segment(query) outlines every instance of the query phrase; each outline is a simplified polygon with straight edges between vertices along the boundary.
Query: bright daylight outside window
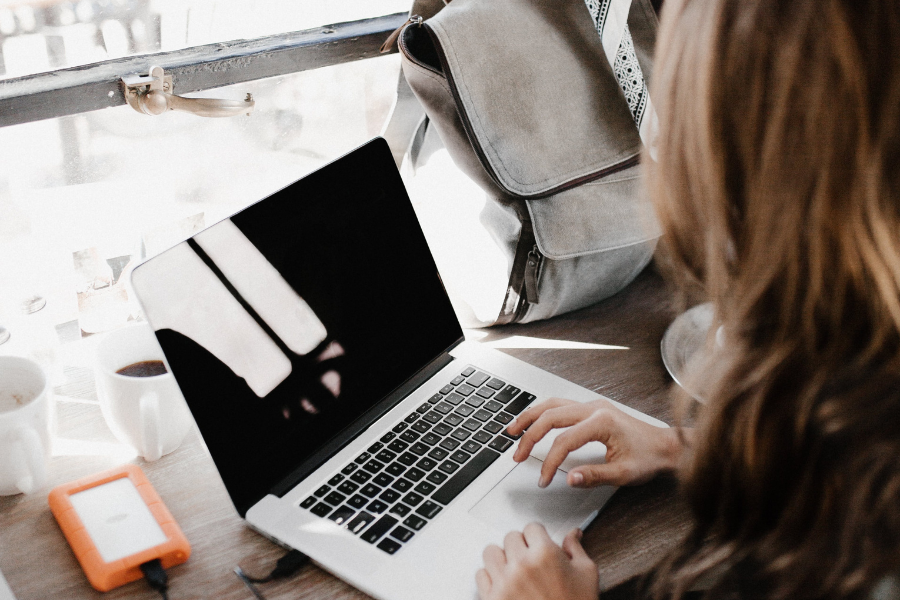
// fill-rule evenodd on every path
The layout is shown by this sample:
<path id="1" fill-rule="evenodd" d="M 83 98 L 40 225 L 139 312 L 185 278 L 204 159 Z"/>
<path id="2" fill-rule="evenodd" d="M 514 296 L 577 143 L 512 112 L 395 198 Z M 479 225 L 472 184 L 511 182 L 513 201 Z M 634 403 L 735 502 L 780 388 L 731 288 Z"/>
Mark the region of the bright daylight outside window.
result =
<path id="1" fill-rule="evenodd" d="M 188 95 L 241 100 L 250 92 L 257 103 L 252 115 L 213 119 L 173 111 L 154 117 L 139 114 L 127 105 L 0 128 L 0 341 L 11 333 L 0 354 L 17 352 L 44 353 L 55 364 L 60 382 L 65 380 L 61 369 L 88 365 L 90 356 L 64 357 L 68 340 L 88 338 L 138 317 L 123 276 L 131 265 L 272 192 L 379 134 L 387 118 L 396 90 L 400 63 L 396 54 L 233 85 Z M 410 0 L 0 0 L 0 86 L 14 78 L 128 56 L 264 36 L 407 11 Z"/>

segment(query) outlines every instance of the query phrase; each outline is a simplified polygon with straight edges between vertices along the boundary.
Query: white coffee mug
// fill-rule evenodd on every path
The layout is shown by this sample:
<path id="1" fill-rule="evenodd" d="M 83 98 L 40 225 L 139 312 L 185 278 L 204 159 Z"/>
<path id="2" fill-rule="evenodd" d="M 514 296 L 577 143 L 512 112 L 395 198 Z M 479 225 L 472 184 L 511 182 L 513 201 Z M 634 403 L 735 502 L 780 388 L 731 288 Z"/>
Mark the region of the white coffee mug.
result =
<path id="1" fill-rule="evenodd" d="M 97 347 L 95 370 L 98 394 L 102 413 L 108 426 L 120 441 L 133 447 L 146 461 L 154 461 L 178 448 L 194 422 L 182 394 L 151 328 L 146 325 L 131 325 L 105 334 Z M 144 377 L 124 375 L 117 371 L 145 361 L 162 361 L 166 368 L 166 373 Z"/>
<path id="2" fill-rule="evenodd" d="M 48 388 L 48 378 L 41 366 L 31 359 L 13 356 L 0 356 L 0 495 L 10 495 L 33 492 L 43 486 L 47 478 L 47 463 L 50 457 L 51 439 L 50 433 L 51 411 Z"/>

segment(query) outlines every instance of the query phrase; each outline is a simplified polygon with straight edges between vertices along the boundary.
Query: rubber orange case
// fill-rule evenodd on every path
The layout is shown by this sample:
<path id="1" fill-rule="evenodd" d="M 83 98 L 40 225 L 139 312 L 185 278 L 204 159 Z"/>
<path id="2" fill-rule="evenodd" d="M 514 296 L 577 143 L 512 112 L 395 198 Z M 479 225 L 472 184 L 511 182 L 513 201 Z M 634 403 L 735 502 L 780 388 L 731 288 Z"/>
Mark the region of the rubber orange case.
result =
<path id="1" fill-rule="evenodd" d="M 135 465 L 125 465 L 56 487 L 49 493 L 49 503 L 51 510 L 92 586 L 99 591 L 104 592 L 144 577 L 139 565 L 154 559 L 160 559 L 164 569 L 186 562 L 190 555 L 190 545 L 172 516 L 140 468 Z M 150 510 L 167 538 L 167 541 L 157 546 L 109 563 L 104 561 L 73 506 L 70 496 L 96 486 L 105 484 L 125 477 L 129 478 Z"/>

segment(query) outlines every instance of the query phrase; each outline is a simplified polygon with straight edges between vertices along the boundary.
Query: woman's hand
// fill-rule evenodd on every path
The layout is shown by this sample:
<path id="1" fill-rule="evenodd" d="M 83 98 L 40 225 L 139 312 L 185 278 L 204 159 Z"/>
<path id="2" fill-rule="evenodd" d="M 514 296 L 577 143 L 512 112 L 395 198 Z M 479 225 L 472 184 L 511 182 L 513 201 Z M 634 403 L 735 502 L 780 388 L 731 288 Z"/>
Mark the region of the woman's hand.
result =
<path id="1" fill-rule="evenodd" d="M 591 441 L 599 441 L 607 446 L 606 463 L 573 468 L 568 474 L 567 483 L 574 487 L 591 487 L 605 484 L 618 486 L 644 483 L 662 472 L 676 470 L 684 447 L 675 429 L 655 427 L 626 414 L 604 399 L 583 403 L 556 398 L 552 398 L 525 411 L 509 424 L 507 431 L 515 436 L 525 431 L 513 457 L 516 462 L 525 461 L 534 446 L 552 429 L 569 427 L 555 439 L 541 469 L 540 487 L 546 487 L 568 454 Z"/>
<path id="2" fill-rule="evenodd" d="M 476 583 L 481 600 L 554 600 L 564 598 L 568 600 L 597 600 L 599 593 L 599 578 L 597 568 L 580 544 L 581 531 L 577 529 L 568 534 L 560 547 L 553 542 L 542 525 L 533 522 L 524 528 L 523 532 L 511 532 L 505 537 L 503 549 L 492 544 L 483 551 L 484 568 L 476 572 Z"/>

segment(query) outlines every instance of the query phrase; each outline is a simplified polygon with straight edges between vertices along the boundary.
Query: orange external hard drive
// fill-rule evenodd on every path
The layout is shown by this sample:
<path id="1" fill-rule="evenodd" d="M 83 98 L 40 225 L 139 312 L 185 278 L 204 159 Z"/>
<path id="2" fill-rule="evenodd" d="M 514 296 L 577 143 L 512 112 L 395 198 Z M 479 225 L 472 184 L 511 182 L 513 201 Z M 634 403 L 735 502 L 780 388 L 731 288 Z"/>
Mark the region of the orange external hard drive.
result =
<path id="1" fill-rule="evenodd" d="M 159 558 L 164 569 L 185 562 L 190 554 L 190 545 L 172 516 L 139 467 L 132 465 L 125 465 L 54 488 L 49 495 L 50 508 L 92 586 L 99 591 L 104 592 L 144 577 L 139 565 Z"/>

